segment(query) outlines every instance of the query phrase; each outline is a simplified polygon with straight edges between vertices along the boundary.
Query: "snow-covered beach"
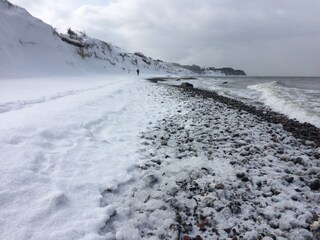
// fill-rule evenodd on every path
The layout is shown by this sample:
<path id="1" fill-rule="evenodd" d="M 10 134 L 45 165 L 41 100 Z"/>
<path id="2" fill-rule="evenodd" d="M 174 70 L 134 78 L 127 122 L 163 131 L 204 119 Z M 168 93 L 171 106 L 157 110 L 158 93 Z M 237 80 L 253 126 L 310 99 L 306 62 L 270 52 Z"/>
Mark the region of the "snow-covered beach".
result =
<path id="1" fill-rule="evenodd" d="M 17 95 L 2 95 L 0 120 L 1 132 L 1 238 L 6 239 L 223 239 L 313 239 L 319 238 L 319 194 L 320 150 L 316 141 L 295 138 L 291 133 L 284 130 L 282 125 L 271 123 L 259 117 L 216 100 L 192 94 L 187 90 L 161 84 L 155 84 L 140 78 L 121 76 L 92 76 L 80 78 L 70 78 L 1 80 L 1 88 Z"/>
<path id="2" fill-rule="evenodd" d="M 203 67 L 163 61 L 149 57 L 140 52 L 128 52 L 111 43 L 88 36 L 85 32 L 68 28 L 66 33 L 59 33 L 57 29 L 32 16 L 28 11 L 5 0 L 0 0 L 0 240 L 109 240 L 170 239 L 291 240 L 320 240 L 320 77 L 247 77 L 243 70 L 229 68 Z M 156 52 L 167 49 L 160 44 Z M 179 43 L 182 52 L 189 52 Z M 63 3 L 61 10 L 69 4 Z M 197 55 L 191 51 L 189 57 Z M 64 10 L 60 20 L 66 15 Z"/>

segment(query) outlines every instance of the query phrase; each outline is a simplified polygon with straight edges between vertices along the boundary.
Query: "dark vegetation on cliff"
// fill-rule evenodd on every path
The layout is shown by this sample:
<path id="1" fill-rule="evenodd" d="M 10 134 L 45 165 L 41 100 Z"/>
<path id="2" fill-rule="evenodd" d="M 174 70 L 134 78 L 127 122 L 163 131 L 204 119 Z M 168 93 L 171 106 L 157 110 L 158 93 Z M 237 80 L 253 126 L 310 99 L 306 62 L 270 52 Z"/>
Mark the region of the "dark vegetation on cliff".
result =
<path id="1" fill-rule="evenodd" d="M 241 70 L 234 69 L 230 67 L 217 68 L 213 67 L 203 67 L 196 65 L 182 65 L 174 63 L 174 64 L 178 66 L 186 69 L 201 75 L 205 75 L 210 72 L 214 72 L 221 73 L 227 75 L 231 75 L 246 76 L 246 75 L 245 71 Z"/>

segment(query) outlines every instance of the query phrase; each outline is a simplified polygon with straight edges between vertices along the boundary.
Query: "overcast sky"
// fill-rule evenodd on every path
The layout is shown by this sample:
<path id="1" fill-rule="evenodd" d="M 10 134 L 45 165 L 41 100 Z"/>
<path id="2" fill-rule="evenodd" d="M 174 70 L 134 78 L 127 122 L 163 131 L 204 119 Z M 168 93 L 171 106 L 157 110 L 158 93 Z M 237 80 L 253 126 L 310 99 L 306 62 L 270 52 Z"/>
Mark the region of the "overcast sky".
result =
<path id="1" fill-rule="evenodd" d="M 244 70 L 250 75 L 279 75 L 320 76 L 320 0 L 314 0 L 56 0 L 52 1 L 42 0 L 12 0 L 11 2 L 25 8 L 33 15 L 55 27 L 61 32 L 66 32 L 68 26 L 75 30 L 83 30 L 89 35 L 114 44 L 130 52 L 142 51 L 145 55 L 158 59 L 186 64 L 197 64 L 203 66 L 223 67 L 228 66 Z"/>

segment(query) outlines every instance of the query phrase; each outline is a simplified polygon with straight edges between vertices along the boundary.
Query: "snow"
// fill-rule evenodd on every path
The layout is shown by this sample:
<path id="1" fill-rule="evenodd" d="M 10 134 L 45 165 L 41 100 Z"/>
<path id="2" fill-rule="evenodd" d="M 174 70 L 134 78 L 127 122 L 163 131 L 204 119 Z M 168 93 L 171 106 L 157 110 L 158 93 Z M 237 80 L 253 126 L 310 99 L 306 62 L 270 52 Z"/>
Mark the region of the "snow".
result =
<path id="1" fill-rule="evenodd" d="M 0 81 L 1 92 L 10 94 L 1 94 L 0 104 L 1 108 L 0 119 L 0 157 L 1 161 L 0 176 L 0 223 L 1 239 L 103 239 L 98 233 L 108 217 L 109 207 L 100 207 L 101 192 L 108 188 L 115 189 L 121 184 L 129 181 L 133 177 L 127 172 L 139 158 L 137 148 L 139 132 L 153 122 L 165 116 L 170 110 L 153 100 L 157 93 L 149 92 L 149 84 L 135 77 L 111 76 L 93 76 L 81 78 L 71 77 L 44 79 L 12 79 Z"/>
<path id="2" fill-rule="evenodd" d="M 0 78 L 5 77 L 45 75 L 54 74 L 82 72 L 76 64 L 76 58 L 73 54 L 73 49 L 65 45 L 54 32 L 52 27 L 33 17 L 25 10 L 21 8 L 13 6 L 7 6 L 5 2 L 1 0 L 0 5 L 0 50 Z"/>

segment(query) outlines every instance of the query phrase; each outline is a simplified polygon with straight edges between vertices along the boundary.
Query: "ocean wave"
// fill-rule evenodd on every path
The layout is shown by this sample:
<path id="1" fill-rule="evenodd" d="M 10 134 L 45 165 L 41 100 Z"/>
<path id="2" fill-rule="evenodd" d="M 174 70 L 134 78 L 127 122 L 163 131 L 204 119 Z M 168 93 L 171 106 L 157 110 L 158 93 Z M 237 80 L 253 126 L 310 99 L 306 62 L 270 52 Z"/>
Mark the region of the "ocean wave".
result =
<path id="1" fill-rule="evenodd" d="M 249 89 L 257 91 L 261 93 L 259 100 L 269 107 L 273 110 L 284 114 L 291 118 L 294 118 L 300 122 L 307 122 L 312 124 L 320 128 L 320 100 L 319 102 L 320 91 L 312 89 L 303 89 L 297 88 L 287 87 L 276 81 L 267 83 L 259 84 L 248 86 Z"/>

